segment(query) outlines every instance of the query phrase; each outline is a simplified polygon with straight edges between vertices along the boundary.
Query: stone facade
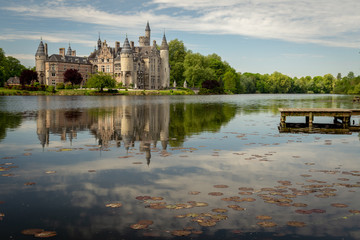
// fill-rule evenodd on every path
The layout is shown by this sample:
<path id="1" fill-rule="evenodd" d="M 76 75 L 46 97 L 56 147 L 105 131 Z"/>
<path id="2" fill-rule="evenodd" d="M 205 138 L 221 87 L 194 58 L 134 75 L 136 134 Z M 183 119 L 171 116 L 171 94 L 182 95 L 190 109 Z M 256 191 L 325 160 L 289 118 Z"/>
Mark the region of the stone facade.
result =
<path id="1" fill-rule="evenodd" d="M 101 41 L 100 36 L 97 42 L 97 46 L 93 52 L 87 57 L 77 57 L 76 52 L 71 49 L 70 45 L 65 55 L 65 48 L 60 48 L 59 54 L 54 54 L 49 57 L 47 51 L 47 45 L 41 41 L 35 55 L 36 63 L 36 70 L 38 73 L 40 82 L 47 85 L 54 85 L 63 82 L 63 74 L 68 69 L 77 69 L 86 81 L 92 73 L 101 72 L 110 74 L 115 78 L 118 83 L 122 83 L 123 86 L 130 87 L 137 89 L 164 89 L 169 87 L 170 83 L 169 49 L 165 35 L 163 36 L 162 43 L 159 50 L 155 40 L 150 46 L 151 30 L 148 22 L 145 29 L 145 36 L 139 36 L 139 46 L 135 46 L 133 41 L 129 42 L 128 37 L 121 48 L 119 40 L 115 42 L 115 47 L 109 47 L 106 41 Z"/>

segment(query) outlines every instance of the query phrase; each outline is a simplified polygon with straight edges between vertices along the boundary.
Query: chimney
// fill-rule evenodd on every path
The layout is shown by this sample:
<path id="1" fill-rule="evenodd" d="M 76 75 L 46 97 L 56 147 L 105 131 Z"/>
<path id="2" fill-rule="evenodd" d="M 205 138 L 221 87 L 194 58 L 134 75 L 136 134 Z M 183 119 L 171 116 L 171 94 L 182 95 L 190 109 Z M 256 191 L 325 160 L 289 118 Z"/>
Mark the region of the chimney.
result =
<path id="1" fill-rule="evenodd" d="M 121 42 L 117 41 L 115 43 L 115 53 L 117 54 L 120 50 L 120 43 Z"/>
<path id="2" fill-rule="evenodd" d="M 72 56 L 76 56 L 76 50 L 72 50 L 71 55 Z"/>
<path id="3" fill-rule="evenodd" d="M 59 54 L 63 56 L 64 58 L 65 54 L 65 48 L 59 48 Z"/>
<path id="4" fill-rule="evenodd" d="M 131 48 L 132 49 L 134 49 L 134 41 L 132 41 L 130 42 Z"/>

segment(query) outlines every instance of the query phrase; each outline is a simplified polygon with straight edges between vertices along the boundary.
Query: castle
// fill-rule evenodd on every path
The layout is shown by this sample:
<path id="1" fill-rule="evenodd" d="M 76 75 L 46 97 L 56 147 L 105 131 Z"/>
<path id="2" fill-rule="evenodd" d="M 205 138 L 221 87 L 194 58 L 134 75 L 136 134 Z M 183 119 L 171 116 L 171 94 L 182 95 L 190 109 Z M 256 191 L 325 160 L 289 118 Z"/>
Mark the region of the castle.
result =
<path id="1" fill-rule="evenodd" d="M 127 35 L 122 48 L 120 42 L 116 40 L 114 49 L 106 44 L 106 40 L 102 42 L 99 36 L 95 50 L 87 57 L 80 57 L 76 56 L 76 51 L 71 49 L 70 43 L 65 54 L 65 48 L 59 48 L 59 54 L 48 55 L 47 44 L 41 40 L 35 55 L 36 69 L 41 84 L 52 85 L 59 83 L 64 83 L 64 72 L 68 69 L 77 69 L 82 76 L 85 82 L 93 73 L 102 72 L 112 75 L 118 83 L 122 83 L 123 86 L 130 87 L 137 89 L 161 89 L 168 88 L 170 83 L 169 47 L 164 33 L 162 43 L 159 50 L 155 40 L 150 46 L 151 38 L 151 31 L 148 21 L 145 30 L 145 36 L 139 36 L 139 46 L 135 46 L 133 41 L 129 42 Z"/>

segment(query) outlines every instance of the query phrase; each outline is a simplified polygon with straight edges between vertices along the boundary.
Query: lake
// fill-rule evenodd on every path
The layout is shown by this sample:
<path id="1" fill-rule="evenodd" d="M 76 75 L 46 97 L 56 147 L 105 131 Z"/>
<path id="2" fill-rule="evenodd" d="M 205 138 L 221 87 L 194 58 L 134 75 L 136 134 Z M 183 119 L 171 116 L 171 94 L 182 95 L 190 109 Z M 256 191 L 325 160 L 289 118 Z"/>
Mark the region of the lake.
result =
<path id="1" fill-rule="evenodd" d="M 336 95 L 260 95 L 191 96 L 12 96 L 0 97 L 0 239 L 34 239 L 34 236 L 55 239 L 277 239 L 360 239 L 360 195 L 359 132 L 327 133 L 315 132 L 279 133 L 280 115 L 278 108 L 340 108 L 359 109 L 360 104 L 352 102 L 352 96 Z M 316 121 L 331 125 L 333 119 L 315 118 Z M 300 124 L 305 119 L 296 117 L 288 120 Z M 351 123 L 359 126 L 359 118 L 352 117 Z"/>

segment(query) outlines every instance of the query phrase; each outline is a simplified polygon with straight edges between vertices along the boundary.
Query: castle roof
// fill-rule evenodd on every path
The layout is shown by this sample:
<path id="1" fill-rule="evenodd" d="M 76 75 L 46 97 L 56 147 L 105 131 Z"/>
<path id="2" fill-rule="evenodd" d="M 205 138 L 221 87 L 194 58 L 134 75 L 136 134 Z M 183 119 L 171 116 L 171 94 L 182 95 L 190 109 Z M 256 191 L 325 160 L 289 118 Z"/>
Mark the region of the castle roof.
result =
<path id="1" fill-rule="evenodd" d="M 161 46 L 160 49 L 161 50 L 169 50 L 169 46 L 168 46 L 166 38 L 165 33 L 164 33 Z"/>
<path id="2" fill-rule="evenodd" d="M 64 62 L 69 63 L 86 64 L 90 64 L 88 60 L 88 58 L 84 57 L 73 56 L 69 56 L 67 55 L 63 56 L 59 54 L 54 54 L 50 56 L 48 61 L 51 62 Z"/>
<path id="3" fill-rule="evenodd" d="M 45 56 L 45 48 L 43 43 L 42 40 L 40 42 L 36 53 L 35 56 Z"/>
<path id="4" fill-rule="evenodd" d="M 123 47 L 121 51 L 121 53 L 132 53 L 132 49 L 131 49 L 127 36 L 124 42 Z"/>

